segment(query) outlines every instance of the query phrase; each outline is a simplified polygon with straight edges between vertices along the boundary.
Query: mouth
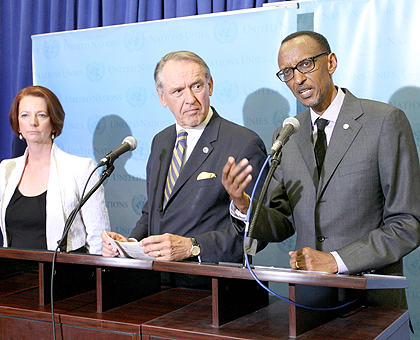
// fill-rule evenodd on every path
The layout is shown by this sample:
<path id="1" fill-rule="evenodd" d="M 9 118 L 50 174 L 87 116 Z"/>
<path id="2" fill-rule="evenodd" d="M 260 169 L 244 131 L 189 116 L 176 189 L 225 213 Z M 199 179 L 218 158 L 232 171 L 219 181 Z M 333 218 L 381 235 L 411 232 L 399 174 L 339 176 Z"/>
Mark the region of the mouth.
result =
<path id="1" fill-rule="evenodd" d="M 303 98 L 308 98 L 311 94 L 313 89 L 309 87 L 300 87 L 297 89 L 297 93 Z"/>
<path id="2" fill-rule="evenodd" d="M 191 108 L 189 109 L 184 111 L 184 114 L 189 115 L 194 115 L 198 113 L 199 112 L 199 108 Z"/>

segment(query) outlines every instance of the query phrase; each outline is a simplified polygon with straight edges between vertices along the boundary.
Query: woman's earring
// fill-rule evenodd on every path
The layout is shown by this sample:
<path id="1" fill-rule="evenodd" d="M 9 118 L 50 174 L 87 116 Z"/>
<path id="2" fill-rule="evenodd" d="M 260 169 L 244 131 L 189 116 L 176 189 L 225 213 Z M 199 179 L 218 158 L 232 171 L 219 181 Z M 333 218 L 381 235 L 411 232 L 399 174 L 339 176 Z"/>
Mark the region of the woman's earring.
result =
<path id="1" fill-rule="evenodd" d="M 21 133 L 19 133 L 19 139 L 22 140 L 23 140 L 23 137 Z"/>
<path id="2" fill-rule="evenodd" d="M 55 138 L 55 134 L 53 131 L 51 138 L 53 141 Z"/>

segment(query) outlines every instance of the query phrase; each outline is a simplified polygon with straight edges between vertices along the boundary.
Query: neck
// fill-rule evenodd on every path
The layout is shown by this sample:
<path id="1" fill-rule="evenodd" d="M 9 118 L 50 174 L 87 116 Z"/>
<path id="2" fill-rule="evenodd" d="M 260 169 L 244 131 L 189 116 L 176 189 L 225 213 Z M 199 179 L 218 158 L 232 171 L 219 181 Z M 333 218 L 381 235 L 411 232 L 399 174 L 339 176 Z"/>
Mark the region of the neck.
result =
<path id="1" fill-rule="evenodd" d="M 315 111 L 314 112 L 321 116 L 328 108 L 334 100 L 337 95 L 338 91 L 336 87 L 334 85 L 327 93 L 323 101 L 318 106 L 311 108 Z"/>
<path id="2" fill-rule="evenodd" d="M 50 162 L 52 143 L 48 144 L 29 143 L 31 144 L 28 144 L 28 157 L 27 162 L 29 163 L 46 162 Z"/>

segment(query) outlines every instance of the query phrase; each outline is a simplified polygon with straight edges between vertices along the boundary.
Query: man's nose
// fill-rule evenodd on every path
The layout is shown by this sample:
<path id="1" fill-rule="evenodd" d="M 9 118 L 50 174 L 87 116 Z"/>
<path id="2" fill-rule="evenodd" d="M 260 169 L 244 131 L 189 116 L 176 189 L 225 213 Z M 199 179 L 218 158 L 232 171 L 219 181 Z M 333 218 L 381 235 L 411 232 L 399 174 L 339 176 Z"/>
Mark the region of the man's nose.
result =
<path id="1" fill-rule="evenodd" d="M 186 89 L 186 91 L 184 93 L 184 98 L 186 102 L 186 103 L 191 104 L 195 103 L 196 99 L 194 92 L 193 93 L 192 89 Z"/>
<path id="2" fill-rule="evenodd" d="M 294 71 L 294 75 L 293 79 L 295 83 L 300 84 L 305 80 L 306 80 L 306 76 L 296 69 Z"/>

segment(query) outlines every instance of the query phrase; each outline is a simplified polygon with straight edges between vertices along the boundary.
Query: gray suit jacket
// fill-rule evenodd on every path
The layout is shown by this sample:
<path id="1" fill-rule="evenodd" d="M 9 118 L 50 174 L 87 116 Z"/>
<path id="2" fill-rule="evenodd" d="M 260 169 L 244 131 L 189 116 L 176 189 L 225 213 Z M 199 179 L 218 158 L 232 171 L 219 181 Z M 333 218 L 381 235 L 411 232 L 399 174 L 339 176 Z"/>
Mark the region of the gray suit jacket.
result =
<path id="1" fill-rule="evenodd" d="M 309 109 L 296 116 L 301 125 L 300 130 L 292 136 L 284 148 L 281 163 L 275 175 L 279 184 L 273 192 L 270 201 L 270 208 L 264 207 L 259 216 L 258 225 L 252 236 L 270 242 L 282 241 L 297 232 L 296 250 L 307 246 L 325 252 L 337 251 L 351 273 L 383 269 L 382 273 L 402 275 L 402 257 L 416 248 L 420 243 L 420 179 L 419 160 L 411 128 L 405 114 L 399 109 L 387 104 L 355 98 L 348 90 L 343 89 L 346 95 L 328 147 L 321 176 L 318 182 Z"/>

